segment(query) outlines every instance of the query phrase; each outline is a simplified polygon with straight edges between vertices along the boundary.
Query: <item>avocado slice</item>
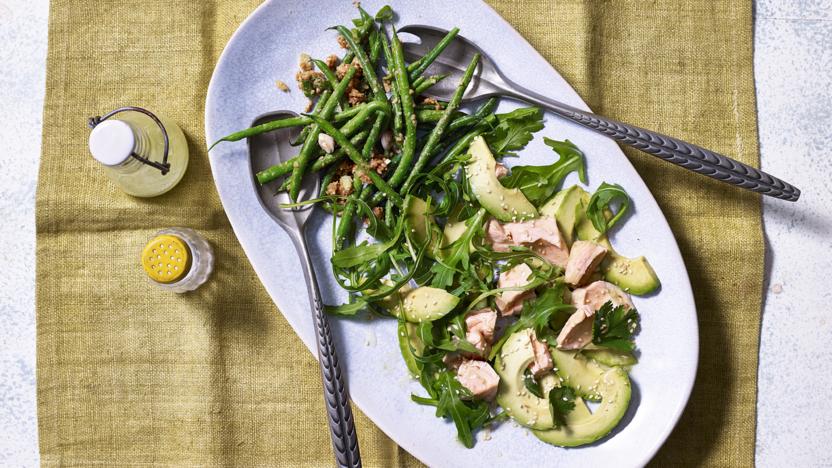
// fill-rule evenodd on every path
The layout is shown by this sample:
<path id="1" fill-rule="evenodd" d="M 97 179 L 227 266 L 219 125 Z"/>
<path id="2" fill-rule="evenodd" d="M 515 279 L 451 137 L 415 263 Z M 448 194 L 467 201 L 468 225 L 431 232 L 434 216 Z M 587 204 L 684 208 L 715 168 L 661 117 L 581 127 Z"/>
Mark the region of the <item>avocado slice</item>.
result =
<path id="1" fill-rule="evenodd" d="M 457 220 L 453 215 L 448 218 L 442 233 L 442 241 L 440 247 L 440 257 L 447 255 L 446 249 L 457 240 L 463 236 L 468 227 L 466 224 L 466 220 Z M 469 243 L 469 253 L 473 253 L 475 250 L 473 243 Z"/>
<path id="2" fill-rule="evenodd" d="M 600 268 L 605 279 L 632 294 L 641 295 L 649 294 L 659 288 L 660 284 L 658 277 L 647 259 L 643 256 L 628 258 L 617 253 L 613 248 L 605 235 L 599 233 L 588 218 L 583 216 L 576 226 L 577 238 L 581 240 L 590 240 L 600 243 L 608 249 L 608 253 Z"/>
<path id="3" fill-rule="evenodd" d="M 415 323 L 427 321 L 434 321 L 444 316 L 455 308 L 459 302 L 459 298 L 442 289 L 425 286 L 421 286 L 405 293 L 402 298 L 401 306 L 405 320 Z"/>
<path id="4" fill-rule="evenodd" d="M 453 310 L 459 302 L 459 298 L 442 289 L 425 286 L 415 288 L 405 285 L 395 293 L 375 303 L 389 311 L 391 315 L 399 319 L 414 323 L 437 320 Z"/>
<path id="5" fill-rule="evenodd" d="M 500 221 L 509 222 L 513 221 L 517 222 L 537 217 L 538 212 L 518 188 L 509 189 L 503 186 L 496 177 L 495 170 L 496 162 L 483 137 L 477 136 L 468 147 L 471 158 L 465 169 L 472 191 L 479 202 L 489 213 Z"/>
<path id="6" fill-rule="evenodd" d="M 631 352 L 612 350 L 614 349 L 584 349 L 581 353 L 589 358 L 603 365 L 610 367 L 622 367 L 631 366 L 637 364 L 637 359 Z"/>
<path id="7" fill-rule="evenodd" d="M 417 325 L 403 320 L 399 320 L 397 333 L 400 350 L 408 370 L 412 376 L 416 377 L 421 373 L 416 358 L 421 355 L 424 350 L 424 344 L 418 335 Z"/>
<path id="8" fill-rule="evenodd" d="M 551 349 L 560 376 L 572 387 L 574 383 L 590 380 L 594 382 L 595 388 L 594 392 L 601 398 L 601 405 L 591 414 L 583 401 L 575 400 L 575 409 L 566 416 L 566 424 L 562 427 L 545 430 L 533 430 L 534 435 L 543 441 L 557 446 L 572 447 L 591 443 L 605 436 L 616 427 L 628 409 L 631 393 L 631 385 L 626 371 L 618 367 L 606 369 L 590 360 L 577 358 L 576 354 L 557 351 L 555 347 Z"/>
<path id="9" fill-rule="evenodd" d="M 573 388 L 576 394 L 589 401 L 599 401 L 603 398 L 598 389 L 600 382 L 604 374 L 606 369 L 595 361 L 589 359 L 577 351 L 564 351 L 550 346 L 550 350 L 555 366 L 555 371 L 562 380 L 564 384 Z"/>
<path id="10" fill-rule="evenodd" d="M 500 378 L 498 393 L 496 397 L 497 403 L 504 408 L 507 413 L 520 424 L 535 429 L 548 429 L 553 427 L 554 423 L 548 399 L 536 397 L 525 388 L 524 379 L 524 372 L 534 360 L 534 353 L 531 342 L 532 329 L 525 329 L 514 333 L 507 339 L 496 358 L 494 367 Z"/>
<path id="11" fill-rule="evenodd" d="M 426 253 L 430 258 L 435 258 L 443 234 L 433 220 L 433 215 L 429 213 L 427 203 L 422 199 L 411 195 L 406 198 L 405 203 L 405 226 L 411 237 L 420 245 L 424 245 L 428 240 L 428 225 L 431 229 L 430 238 L 430 244 L 427 248 Z M 430 225 L 427 220 L 431 221 Z"/>
<path id="12" fill-rule="evenodd" d="M 569 247 L 575 239 L 573 234 L 577 223 L 583 215 L 585 207 L 589 200 L 590 196 L 584 189 L 576 185 L 574 185 L 560 191 L 540 208 L 540 214 L 551 217 L 556 219 L 558 226 Z"/>

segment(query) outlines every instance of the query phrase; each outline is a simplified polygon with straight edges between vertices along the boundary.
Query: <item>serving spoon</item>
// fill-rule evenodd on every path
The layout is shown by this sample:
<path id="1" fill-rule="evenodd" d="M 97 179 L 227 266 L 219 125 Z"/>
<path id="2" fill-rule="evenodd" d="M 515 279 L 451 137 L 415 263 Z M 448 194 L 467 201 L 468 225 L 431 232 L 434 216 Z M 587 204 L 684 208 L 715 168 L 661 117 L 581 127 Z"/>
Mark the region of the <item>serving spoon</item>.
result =
<path id="1" fill-rule="evenodd" d="M 525 88 L 507 79 L 482 50 L 464 37 L 457 35 L 428 69 L 433 74 L 446 74 L 450 77 L 430 87 L 425 94 L 443 100 L 450 99 L 460 78 L 476 52 L 482 55 L 475 75 L 463 97 L 463 102 L 494 96 L 502 96 L 524 101 L 549 110 L 558 115 L 627 145 L 692 171 L 735 186 L 788 201 L 796 201 L 800 195 L 800 190 L 792 185 L 766 173 L 725 156 L 684 141 L 578 109 Z M 421 25 L 409 25 L 399 29 L 398 33 L 407 33 L 418 38 L 420 42 L 409 42 L 406 37 L 402 37 L 405 56 L 411 62 L 421 58 L 434 48 L 449 31 L 434 27 Z"/>
<path id="2" fill-rule="evenodd" d="M 249 162 L 253 183 L 261 205 L 289 236 L 300 258 L 312 310 L 318 357 L 322 379 L 332 445 L 338 467 L 361 467 L 361 461 L 354 421 L 342 372 L 328 321 L 324 311 L 318 284 L 305 237 L 305 225 L 314 209 L 314 204 L 291 208 L 285 208 L 280 205 L 290 203 L 287 192 L 275 193 L 276 189 L 269 184 L 261 185 L 256 180 L 257 172 L 289 159 L 292 153 L 290 144 L 300 132 L 297 126 L 253 136 L 248 139 L 250 157 Z M 306 177 L 298 201 L 306 200 L 317 195 L 319 183 L 318 177 Z M 253 122 L 253 126 L 284 118 L 297 117 L 296 113 L 289 111 L 276 111 L 259 117 Z"/>

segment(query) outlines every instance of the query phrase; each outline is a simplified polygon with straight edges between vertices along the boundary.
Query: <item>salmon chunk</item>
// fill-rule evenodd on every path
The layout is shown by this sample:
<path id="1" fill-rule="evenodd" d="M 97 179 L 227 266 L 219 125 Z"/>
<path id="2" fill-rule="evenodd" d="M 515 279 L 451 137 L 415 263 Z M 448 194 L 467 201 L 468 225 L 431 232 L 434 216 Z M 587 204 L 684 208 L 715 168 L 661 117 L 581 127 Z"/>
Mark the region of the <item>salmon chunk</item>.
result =
<path id="1" fill-rule="evenodd" d="M 611 283 L 603 281 L 596 281 L 583 288 L 575 289 L 572 293 L 572 304 L 578 307 L 582 305 L 587 305 L 591 307 L 594 312 L 600 309 L 606 302 L 611 301 L 614 306 L 623 306 L 629 309 L 635 308 L 629 295 L 617 286 Z"/>
<path id="2" fill-rule="evenodd" d="M 521 310 L 523 306 L 523 301 L 534 296 L 534 292 L 530 290 L 526 291 L 503 291 L 495 300 L 497 307 L 503 316 L 513 315 Z M 532 273 L 530 267 L 523 262 L 509 270 L 501 273 L 498 280 L 498 288 L 522 287 L 529 283 L 529 277 Z"/>
<path id="3" fill-rule="evenodd" d="M 509 171 L 507 167 L 504 165 L 496 162 L 495 167 L 495 174 L 498 179 L 502 178 L 508 175 L 509 175 Z"/>
<path id="4" fill-rule="evenodd" d="M 534 355 L 534 361 L 529 368 L 529 369 L 535 377 L 539 377 L 544 374 L 552 370 L 554 366 L 553 360 L 549 350 L 547 344 L 538 340 L 534 334 L 532 333 L 530 337 Z"/>
<path id="5" fill-rule="evenodd" d="M 586 282 L 603 260 L 608 251 L 606 247 L 597 243 L 588 241 L 575 241 L 572 246 L 565 269 L 565 282 L 573 286 L 579 286 Z"/>
<path id="6" fill-rule="evenodd" d="M 591 306 L 585 305 L 579 305 L 577 309 L 569 318 L 562 329 L 557 338 L 557 347 L 561 349 L 568 350 L 581 349 L 592 341 L 593 331 L 593 326 L 595 310 Z"/>
<path id="7" fill-rule="evenodd" d="M 466 339 L 477 348 L 481 356 L 487 355 L 494 337 L 494 332 L 496 327 L 497 313 L 489 308 L 486 308 L 468 313 L 465 318 L 466 328 Z"/>
<path id="8" fill-rule="evenodd" d="M 530 248 L 551 263 L 565 268 L 569 258 L 569 249 L 559 230 L 556 222 L 553 218 L 542 217 L 530 221 L 515 223 L 501 223 L 493 219 L 489 220 L 486 229 L 486 241 L 491 245 L 493 250 L 499 252 L 509 252 L 512 246 L 524 246 Z"/>
<path id="9" fill-rule="evenodd" d="M 469 390 L 474 397 L 480 399 L 489 400 L 493 399 L 497 392 L 499 381 L 499 377 L 489 363 L 484 361 L 470 360 L 464 362 L 459 366 L 456 377 L 460 384 Z"/>

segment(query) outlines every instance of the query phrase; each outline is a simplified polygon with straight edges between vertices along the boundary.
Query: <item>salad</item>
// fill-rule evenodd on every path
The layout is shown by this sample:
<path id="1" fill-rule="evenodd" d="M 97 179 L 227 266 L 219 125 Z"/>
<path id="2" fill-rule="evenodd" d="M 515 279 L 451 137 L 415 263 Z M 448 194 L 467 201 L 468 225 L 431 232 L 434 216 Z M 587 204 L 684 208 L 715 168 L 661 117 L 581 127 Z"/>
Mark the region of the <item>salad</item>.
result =
<path id="1" fill-rule="evenodd" d="M 472 448 L 477 430 L 511 419 L 532 431 L 541 441 L 560 446 L 580 446 L 603 438 L 618 425 L 629 406 L 631 389 L 628 371 L 637 363 L 635 341 L 640 319 L 630 295 L 650 294 L 660 287 L 658 278 L 645 257 L 629 258 L 616 253 L 606 234 L 621 225 L 632 203 L 622 186 L 605 182 L 588 192 L 583 152 L 571 142 L 542 137 L 552 154 L 551 165 L 501 164 L 512 157 L 522 162 L 521 150 L 544 128 L 542 111 L 531 106 L 497 114 L 498 98 L 487 99 L 471 112 L 461 110 L 462 96 L 474 77 L 480 56 L 474 56 L 448 102 L 429 97 L 432 86 L 449 76 L 429 74 L 430 67 L 459 31 L 454 28 L 430 53 L 408 64 L 392 23 L 393 11 L 388 5 L 372 16 L 359 7 L 352 26 L 336 26 L 337 41 L 346 54 L 318 59 L 302 54 L 296 81 L 311 102 L 303 116 L 273 121 L 226 136 L 217 142 L 241 140 L 258 134 L 292 126 L 300 127 L 298 156 L 257 173 L 257 181 L 287 192 L 292 202 L 286 208 L 315 203 L 334 215 L 331 264 L 334 278 L 351 297 L 347 303 L 326 306 L 330 314 L 347 317 L 367 313 L 396 320 L 399 346 L 407 370 L 424 389 L 410 398 L 417 404 L 435 407 L 436 417 L 453 420 L 461 443 Z M 298 200 L 303 179 L 320 176 L 321 192 L 313 200 Z M 574 172 L 583 185 L 560 186 Z"/>

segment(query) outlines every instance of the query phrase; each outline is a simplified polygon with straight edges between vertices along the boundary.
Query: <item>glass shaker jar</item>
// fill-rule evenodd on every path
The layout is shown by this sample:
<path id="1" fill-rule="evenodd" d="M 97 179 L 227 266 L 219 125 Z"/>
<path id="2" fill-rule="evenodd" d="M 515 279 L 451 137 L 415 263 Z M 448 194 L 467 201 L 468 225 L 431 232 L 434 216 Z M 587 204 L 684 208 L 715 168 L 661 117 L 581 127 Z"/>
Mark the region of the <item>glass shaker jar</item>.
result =
<path id="1" fill-rule="evenodd" d="M 158 231 L 153 238 L 147 243 L 142 252 L 141 263 L 150 280 L 157 286 L 163 289 L 181 293 L 194 290 L 206 282 L 213 269 L 214 263 L 214 253 L 209 243 L 197 232 L 188 228 L 175 227 Z"/>
<path id="2" fill-rule="evenodd" d="M 173 121 L 138 107 L 124 107 L 113 111 L 101 117 L 94 117 L 89 120 L 89 125 L 92 129 L 89 139 L 89 148 L 92 155 L 102 166 L 107 176 L 126 193 L 139 197 L 151 197 L 160 195 L 172 189 L 182 178 L 187 168 L 189 155 L 188 146 L 184 133 Z"/>

